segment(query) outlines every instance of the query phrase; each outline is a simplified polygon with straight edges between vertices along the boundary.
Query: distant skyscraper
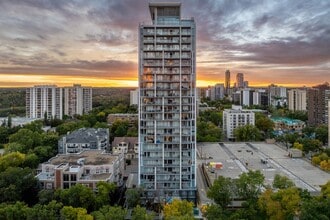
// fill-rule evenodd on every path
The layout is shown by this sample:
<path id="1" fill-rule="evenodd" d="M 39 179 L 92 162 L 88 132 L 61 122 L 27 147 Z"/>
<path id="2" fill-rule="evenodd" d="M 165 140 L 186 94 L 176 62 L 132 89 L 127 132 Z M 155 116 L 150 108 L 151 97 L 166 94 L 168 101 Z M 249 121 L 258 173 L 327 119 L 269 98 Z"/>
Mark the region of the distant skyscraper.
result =
<path id="1" fill-rule="evenodd" d="M 288 109 L 294 111 L 306 111 L 307 109 L 306 90 L 298 89 L 292 89 L 288 91 Z"/>
<path id="2" fill-rule="evenodd" d="M 130 105 L 138 105 L 138 93 L 139 89 L 135 89 L 137 90 L 131 90 L 130 93 Z"/>
<path id="3" fill-rule="evenodd" d="M 79 84 L 74 84 L 73 87 L 64 87 L 64 115 L 72 116 L 77 115 L 82 115 L 87 113 L 92 110 L 92 88 L 90 87 L 83 87 Z"/>
<path id="4" fill-rule="evenodd" d="M 307 98 L 308 118 L 308 124 L 311 125 L 315 125 L 326 124 L 327 120 L 326 113 L 327 110 L 326 105 L 327 100 L 326 95 L 328 93 L 327 90 L 330 90 L 330 88 L 329 84 L 325 83 L 326 84 L 316 86 L 307 90 Z"/>
<path id="5" fill-rule="evenodd" d="M 31 88 L 27 88 L 26 93 L 26 116 L 29 118 L 37 118 L 44 119 L 45 116 L 49 119 L 53 118 L 62 119 L 63 115 L 62 106 L 62 89 L 54 85 L 37 85 Z"/>
<path id="6" fill-rule="evenodd" d="M 236 87 L 239 88 L 244 88 L 244 74 L 242 73 L 237 73 L 236 78 Z"/>
<path id="7" fill-rule="evenodd" d="M 230 71 L 228 70 L 226 70 L 225 75 L 225 95 L 229 96 L 228 95 L 230 94 Z"/>
<path id="8" fill-rule="evenodd" d="M 145 192 L 145 199 L 158 203 L 173 197 L 178 197 L 192 201 L 196 201 L 196 73 L 195 60 L 196 55 L 195 42 L 195 23 L 193 18 L 181 19 L 181 3 L 149 3 L 152 24 L 141 24 L 139 28 L 139 159 L 138 182 Z"/>
<path id="9" fill-rule="evenodd" d="M 210 92 L 211 92 L 210 99 L 210 100 L 214 101 L 212 100 L 220 100 L 224 98 L 224 93 L 225 89 L 224 84 L 217 84 L 213 86 L 212 85 Z"/>

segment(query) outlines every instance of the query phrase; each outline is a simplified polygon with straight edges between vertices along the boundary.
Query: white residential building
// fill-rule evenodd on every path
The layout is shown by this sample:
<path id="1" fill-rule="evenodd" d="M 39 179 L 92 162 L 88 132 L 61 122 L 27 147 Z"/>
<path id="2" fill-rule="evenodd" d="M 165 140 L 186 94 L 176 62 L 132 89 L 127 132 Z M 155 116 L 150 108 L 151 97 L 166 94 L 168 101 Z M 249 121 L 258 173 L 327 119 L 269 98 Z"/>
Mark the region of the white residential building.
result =
<path id="1" fill-rule="evenodd" d="M 62 89 L 57 87 L 56 85 L 37 85 L 33 87 L 26 89 L 26 114 L 27 118 L 33 118 L 44 119 L 46 115 L 48 119 L 56 118 L 61 120 L 63 116 L 63 110 L 62 112 L 63 107 L 62 100 L 63 96 Z"/>
<path id="2" fill-rule="evenodd" d="M 241 106 L 237 106 L 233 105 L 231 109 L 225 109 L 223 112 L 223 129 L 224 133 L 229 140 L 234 140 L 234 130 L 239 127 L 241 127 L 247 125 L 255 125 L 255 114 L 252 110 L 244 109 L 243 110 Z"/>
<path id="3" fill-rule="evenodd" d="M 307 92 L 306 90 L 298 89 L 292 89 L 288 91 L 288 109 L 294 111 L 306 111 L 307 109 L 307 100 L 306 98 Z"/>

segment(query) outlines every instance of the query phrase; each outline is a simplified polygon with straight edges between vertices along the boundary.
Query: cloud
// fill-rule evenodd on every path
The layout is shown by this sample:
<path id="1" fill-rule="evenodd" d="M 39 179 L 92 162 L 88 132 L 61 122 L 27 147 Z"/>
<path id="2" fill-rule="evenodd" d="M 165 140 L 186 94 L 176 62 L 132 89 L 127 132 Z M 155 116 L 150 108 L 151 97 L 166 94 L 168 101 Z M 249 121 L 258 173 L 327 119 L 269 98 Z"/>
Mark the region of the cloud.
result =
<path id="1" fill-rule="evenodd" d="M 5 0 L 0 2 L 0 73 L 7 73 L 11 74 L 20 73 L 33 74 L 86 75 L 101 77 L 121 77 L 127 74 L 131 77 L 136 74 L 137 65 L 138 25 L 142 22 L 151 23 L 147 0 L 100 0 L 96 1 L 82 0 Z M 201 78 L 216 79 L 217 74 L 223 74 L 226 68 L 249 73 L 256 81 L 260 79 L 268 80 L 289 77 L 299 80 L 298 73 L 307 78 L 314 78 L 313 74 L 317 72 L 319 78 L 329 78 L 330 49 L 330 0 L 282 0 L 278 1 L 230 0 L 217 1 L 211 0 L 182 0 L 182 17 L 195 17 L 197 32 L 197 67 Z M 263 73 L 272 73 L 264 77 Z"/>

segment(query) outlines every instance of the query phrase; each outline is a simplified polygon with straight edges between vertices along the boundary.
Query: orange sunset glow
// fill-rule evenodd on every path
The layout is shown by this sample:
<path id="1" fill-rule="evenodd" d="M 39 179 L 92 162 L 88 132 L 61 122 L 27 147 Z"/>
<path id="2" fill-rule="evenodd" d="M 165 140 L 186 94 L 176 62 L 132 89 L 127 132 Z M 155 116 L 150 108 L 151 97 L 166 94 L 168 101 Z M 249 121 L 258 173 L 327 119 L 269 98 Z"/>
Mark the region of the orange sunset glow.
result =
<path id="1" fill-rule="evenodd" d="M 147 0 L 109 1 L 88 1 L 84 0 L 59 2 L 51 1 L 7 1 L 0 2 L 0 87 L 28 87 L 39 84 L 55 84 L 59 86 L 66 86 L 78 83 L 85 86 L 102 87 L 138 87 L 138 25 L 143 22 L 150 22 Z M 237 1 L 196 1 L 182 0 L 182 17 L 193 15 L 196 22 L 197 44 L 197 87 L 204 87 L 218 83 L 224 83 L 224 74 L 228 68 L 231 73 L 231 84 L 234 85 L 236 73 L 244 73 L 244 80 L 249 81 L 249 86 L 262 87 L 274 84 L 290 87 L 311 86 L 330 80 L 330 52 L 329 15 L 330 1 L 320 1 L 295 0 L 283 2 L 269 1 Z"/>

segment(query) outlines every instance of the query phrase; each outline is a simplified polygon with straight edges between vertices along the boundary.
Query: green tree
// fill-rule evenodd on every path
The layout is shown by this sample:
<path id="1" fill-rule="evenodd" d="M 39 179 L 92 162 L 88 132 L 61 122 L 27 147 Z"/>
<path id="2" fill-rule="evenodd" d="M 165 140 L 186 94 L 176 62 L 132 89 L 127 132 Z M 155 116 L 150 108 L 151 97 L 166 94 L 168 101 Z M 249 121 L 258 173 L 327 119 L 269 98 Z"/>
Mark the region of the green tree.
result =
<path id="1" fill-rule="evenodd" d="M 110 195 L 115 192 L 116 188 L 117 188 L 115 184 L 113 183 L 111 183 L 103 182 L 102 181 L 97 183 L 97 193 L 95 197 L 95 201 L 96 207 L 100 208 L 104 206 L 105 205 L 110 204 L 111 200 Z"/>
<path id="2" fill-rule="evenodd" d="M 303 149 L 304 152 L 308 152 L 312 151 L 313 152 L 317 151 L 322 147 L 322 143 L 317 139 L 313 139 L 306 138 L 302 139 Z"/>
<path id="3" fill-rule="evenodd" d="M 295 185 L 288 177 L 279 175 L 280 174 L 276 174 L 273 181 L 273 188 L 282 189 L 290 188 L 291 187 L 295 186 Z"/>
<path id="4" fill-rule="evenodd" d="M 328 127 L 325 125 L 322 125 L 318 126 L 315 130 L 315 138 L 322 142 L 324 144 L 326 144 L 328 141 Z"/>
<path id="5" fill-rule="evenodd" d="M 93 216 L 88 214 L 87 215 L 87 210 L 84 208 L 80 208 L 82 207 L 75 208 L 71 206 L 65 206 L 61 209 L 60 214 L 61 212 L 61 219 L 70 220 L 93 220 Z"/>
<path id="6" fill-rule="evenodd" d="M 79 207 L 84 208 L 88 210 L 93 210 L 95 202 L 95 198 L 94 194 L 90 188 L 82 185 L 81 184 L 77 184 L 73 186 L 72 186 L 68 189 L 59 189 L 55 191 L 55 198 L 66 206 Z"/>
<path id="7" fill-rule="evenodd" d="M 214 182 L 212 186 L 209 189 L 207 193 L 207 196 L 212 199 L 219 205 L 223 208 L 226 208 L 231 202 L 233 198 L 233 182 L 230 178 L 226 178 L 222 176 L 219 176 Z"/>
<path id="8" fill-rule="evenodd" d="M 9 132 L 10 129 L 4 126 L 0 126 L 0 144 L 4 144 L 8 143 L 10 133 Z"/>
<path id="9" fill-rule="evenodd" d="M 41 220 L 45 219 L 50 220 L 56 220 L 61 219 L 61 214 L 60 214 L 62 207 L 63 209 L 63 204 L 55 201 L 51 201 L 50 203 L 44 205 L 40 204 L 37 204 L 31 208 L 29 212 L 27 214 L 27 220 Z"/>
<path id="10" fill-rule="evenodd" d="M 42 128 L 43 124 L 43 121 L 41 120 L 37 120 L 35 121 L 34 121 L 24 125 L 23 128 L 23 129 L 27 129 L 33 132 L 41 133 L 43 132 Z"/>
<path id="11" fill-rule="evenodd" d="M 300 214 L 299 219 L 304 220 L 316 220 L 314 219 L 326 220 L 330 219 L 330 208 L 329 210 L 330 204 L 330 198 L 317 197 L 313 197 L 311 198 L 303 201 L 301 206 L 301 210 Z"/>
<path id="12" fill-rule="evenodd" d="M 263 132 L 264 138 L 266 138 L 270 137 L 271 133 L 273 130 L 274 126 L 274 122 L 269 118 L 263 114 L 259 113 L 257 113 L 256 116 L 256 120 L 255 125 L 259 130 Z"/>
<path id="13" fill-rule="evenodd" d="M 234 136 L 236 141 L 259 141 L 261 138 L 261 134 L 258 128 L 253 125 L 244 125 L 246 126 L 239 127 L 235 129 L 234 130 Z"/>
<path id="14" fill-rule="evenodd" d="M 97 211 L 92 212 L 92 214 L 95 220 L 124 220 L 127 213 L 127 211 L 121 207 L 117 206 L 110 206 L 108 205 L 103 207 Z"/>
<path id="15" fill-rule="evenodd" d="M 214 220 L 218 220 L 229 219 L 229 217 L 225 215 L 224 211 L 222 207 L 223 206 L 221 206 L 217 204 L 212 204 L 207 206 L 205 215 L 206 219 Z"/>
<path id="16" fill-rule="evenodd" d="M 193 203 L 185 200 L 181 200 L 175 199 L 171 202 L 173 203 L 166 204 L 163 208 L 164 218 L 165 220 L 178 219 L 187 219 L 185 220 L 192 219 L 190 220 L 194 219 L 193 212 Z"/>
<path id="17" fill-rule="evenodd" d="M 259 170 L 253 171 L 250 170 L 248 173 L 244 173 L 240 175 L 236 182 L 237 191 L 237 195 L 244 199 L 255 201 L 257 200 L 262 190 L 264 181 L 264 177 L 262 173 Z"/>
<path id="18" fill-rule="evenodd" d="M 215 142 L 220 141 L 222 136 L 222 132 L 220 128 L 215 125 L 211 122 L 199 121 L 201 120 L 197 121 L 197 142 Z"/>
<path id="19" fill-rule="evenodd" d="M 22 153 L 27 153 L 28 151 L 28 150 L 32 149 L 37 146 L 41 144 L 41 137 L 40 133 L 32 131 L 28 129 L 24 128 L 23 128 L 14 134 L 10 135 L 9 140 L 10 143 L 15 142 L 20 144 L 23 146 L 24 146 Z"/>
<path id="20" fill-rule="evenodd" d="M 125 194 L 127 206 L 130 208 L 137 207 L 135 206 L 140 205 L 141 196 L 142 192 L 142 189 L 140 188 L 133 188 L 131 189 L 127 189 L 126 193 Z"/>
<path id="21" fill-rule="evenodd" d="M 21 202 L 17 202 L 13 204 L 8 204 L 4 203 L 0 204 L 0 219 L 13 220 L 22 219 L 26 219 L 27 217 L 27 213 L 29 212 L 29 208 L 28 207 L 25 203 Z"/>
<path id="22" fill-rule="evenodd" d="M 282 189 L 274 193 L 271 189 L 267 189 L 260 197 L 258 201 L 258 204 L 261 210 L 265 212 L 270 219 L 293 219 L 294 216 L 296 216 L 300 209 L 301 198 L 300 197 L 300 193 L 298 189 L 294 187 Z"/>
<path id="23" fill-rule="evenodd" d="M 142 207 L 141 207 L 138 205 L 133 209 L 132 214 L 132 220 L 153 220 L 154 218 L 154 213 L 152 213 L 148 214 L 146 208 Z"/>
<path id="24" fill-rule="evenodd" d="M 29 168 L 9 167 L 4 171 L 0 173 L 0 202 L 8 202 L 23 201 L 29 204 L 34 204 L 37 200 L 37 190 L 38 192 L 37 184 L 37 180 L 34 175 L 33 171 Z"/>
<path id="25" fill-rule="evenodd" d="M 0 156 L 0 172 L 2 172 L 6 170 L 7 168 L 14 167 L 22 166 L 23 165 L 26 158 L 26 155 L 18 152 L 14 152 L 6 154 L 4 156 Z"/>

